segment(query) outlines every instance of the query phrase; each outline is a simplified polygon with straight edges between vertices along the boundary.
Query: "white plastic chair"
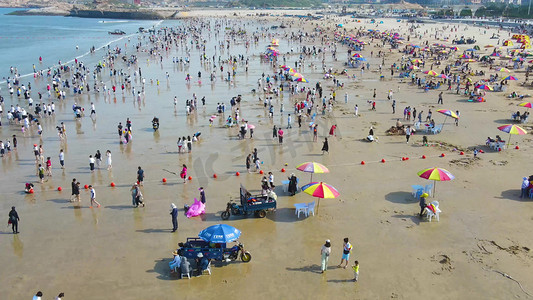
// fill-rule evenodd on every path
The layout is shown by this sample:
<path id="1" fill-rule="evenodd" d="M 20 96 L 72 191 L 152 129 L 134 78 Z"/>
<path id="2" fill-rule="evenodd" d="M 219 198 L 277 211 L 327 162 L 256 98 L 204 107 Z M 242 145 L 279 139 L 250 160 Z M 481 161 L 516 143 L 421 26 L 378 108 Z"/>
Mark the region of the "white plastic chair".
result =
<path id="1" fill-rule="evenodd" d="M 426 207 L 425 209 L 427 217 L 429 221 L 430 223 L 431 221 L 431 220 L 434 216 L 437 220 L 438 223 L 439 219 L 439 215 L 441 212 L 440 208 L 439 210 L 439 205 L 438 201 L 434 201 L 430 203 L 435 206 L 435 208 L 436 212 L 434 214 L 432 210 L 431 210 Z"/>
<path id="2" fill-rule="evenodd" d="M 300 212 L 301 213 L 303 213 L 305 217 L 306 216 L 308 215 L 308 207 L 307 203 L 296 203 L 298 204 L 294 204 L 294 205 L 296 209 L 295 213 L 299 219 Z"/>
<path id="3" fill-rule="evenodd" d="M 312 213 L 314 217 L 315 215 L 315 211 L 314 213 L 315 205 L 316 204 L 313 200 L 313 202 L 308 203 L 307 215 L 308 217 L 310 213 Z"/>
<path id="4" fill-rule="evenodd" d="M 211 262 L 210 260 L 206 269 L 202 271 L 202 275 L 204 275 L 206 273 L 209 275 L 211 275 Z"/>
<path id="5" fill-rule="evenodd" d="M 190 273 L 183 273 L 182 271 L 181 275 L 181 279 L 183 279 L 185 275 L 186 276 L 187 276 L 189 280 L 190 278 Z"/>
<path id="6" fill-rule="evenodd" d="M 416 130 L 420 130 L 420 124 L 422 124 L 418 121 L 414 123 L 414 126 Z"/>

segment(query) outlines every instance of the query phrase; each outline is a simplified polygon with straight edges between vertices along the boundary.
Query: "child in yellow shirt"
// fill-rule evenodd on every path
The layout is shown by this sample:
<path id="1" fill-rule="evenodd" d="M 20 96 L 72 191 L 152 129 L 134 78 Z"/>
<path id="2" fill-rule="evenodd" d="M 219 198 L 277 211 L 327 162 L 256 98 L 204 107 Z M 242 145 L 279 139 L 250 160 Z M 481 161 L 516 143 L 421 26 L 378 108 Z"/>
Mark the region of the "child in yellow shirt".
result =
<path id="1" fill-rule="evenodd" d="M 354 277 L 353 281 L 356 282 L 358 281 L 359 273 L 359 265 L 358 261 L 354 261 L 354 265 L 352 267 L 354 273 Z"/>

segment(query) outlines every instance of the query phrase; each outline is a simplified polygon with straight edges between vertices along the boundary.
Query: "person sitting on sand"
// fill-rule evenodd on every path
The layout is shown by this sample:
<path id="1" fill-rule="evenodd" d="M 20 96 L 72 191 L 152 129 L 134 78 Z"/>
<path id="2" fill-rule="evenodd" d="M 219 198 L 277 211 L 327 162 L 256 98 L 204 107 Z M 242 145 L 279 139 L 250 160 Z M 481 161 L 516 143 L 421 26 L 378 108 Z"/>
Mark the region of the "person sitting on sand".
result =
<path id="1" fill-rule="evenodd" d="M 25 186 L 25 193 L 30 193 L 30 194 L 34 192 L 33 187 L 35 186 L 31 183 L 26 183 Z"/>
<path id="2" fill-rule="evenodd" d="M 401 129 L 403 126 L 400 120 L 401 119 L 397 119 L 396 125 L 397 129 Z"/>

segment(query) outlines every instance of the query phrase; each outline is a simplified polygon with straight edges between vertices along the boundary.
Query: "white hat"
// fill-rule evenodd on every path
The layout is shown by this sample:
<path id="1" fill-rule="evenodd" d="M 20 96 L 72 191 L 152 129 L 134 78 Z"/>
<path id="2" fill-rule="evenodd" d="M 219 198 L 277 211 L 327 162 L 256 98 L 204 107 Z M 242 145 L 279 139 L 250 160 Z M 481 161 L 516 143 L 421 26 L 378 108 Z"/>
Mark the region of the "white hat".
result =
<path id="1" fill-rule="evenodd" d="M 203 256 L 203 254 L 201 252 L 197 254 L 198 259 L 199 258 L 202 258 Z"/>
<path id="2" fill-rule="evenodd" d="M 328 239 L 327 238 L 326 243 L 330 243 L 330 240 Z"/>

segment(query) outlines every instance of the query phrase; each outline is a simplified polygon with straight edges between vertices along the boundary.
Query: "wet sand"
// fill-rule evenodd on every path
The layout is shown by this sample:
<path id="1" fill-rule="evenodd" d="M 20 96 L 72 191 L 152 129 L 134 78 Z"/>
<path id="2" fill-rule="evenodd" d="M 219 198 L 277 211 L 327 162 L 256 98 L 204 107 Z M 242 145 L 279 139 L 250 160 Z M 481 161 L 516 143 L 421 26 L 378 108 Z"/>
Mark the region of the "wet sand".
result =
<path id="1" fill-rule="evenodd" d="M 53 120 L 43 118 L 45 155 L 51 155 L 54 167 L 54 176 L 42 185 L 36 183 L 36 194 L 26 196 L 22 191 L 25 182 L 36 180 L 31 144 L 40 142 L 38 137 L 19 138 L 19 150 L 1 162 L 0 214 L 6 217 L 11 206 L 16 205 L 21 218 L 19 235 L 12 235 L 7 227 L 0 235 L 0 261 L 4 276 L 0 291 L 8 299 L 28 298 L 41 289 L 47 298 L 64 291 L 68 299 L 154 298 L 165 299 L 229 298 L 244 293 L 258 299 L 306 298 L 361 299 L 388 299 L 527 298 L 516 283 L 490 270 L 502 271 L 521 282 L 526 290 L 533 291 L 533 278 L 530 273 L 532 239 L 524 228 L 532 219 L 530 200 L 519 199 L 521 177 L 529 175 L 531 136 L 513 136 L 521 150 L 508 149 L 499 153 L 483 147 L 486 137 L 502 133 L 495 128 L 505 123 L 520 101 L 505 99 L 503 93 L 487 93 L 487 103 L 467 103 L 465 98 L 444 92 L 444 105 L 437 105 L 437 93 L 423 91 L 391 79 L 386 67 L 386 81 L 380 81 L 378 72 L 348 70 L 359 78 L 355 81 L 342 78 L 346 88 L 337 91 L 338 104 L 331 116 L 319 117 L 319 142 L 314 143 L 308 127 L 287 129 L 283 148 L 271 139 L 272 124 L 286 126 L 286 116 L 280 119 L 276 100 L 275 122 L 271 123 L 262 105 L 251 92 L 262 72 L 272 74 L 272 68 L 251 54 L 263 51 L 270 38 L 265 38 L 247 54 L 242 45 L 234 46 L 232 53 L 250 55 L 250 70 L 247 75 L 239 73 L 233 87 L 219 79 L 213 88 L 208 82 L 207 71 L 201 87 L 194 83 L 188 88 L 184 80 L 185 73 L 173 67 L 171 59 L 183 53 L 170 54 L 163 66 L 139 59 L 147 81 L 146 97 L 139 108 L 130 93 L 109 101 L 92 93 L 75 99 L 68 97 Z M 168 263 L 178 242 L 197 235 L 200 230 L 217 223 L 231 224 L 243 232 L 241 240 L 252 255 L 252 262 L 214 263 L 211 276 L 181 280 L 169 274 Z M 230 197 L 237 197 L 240 183 L 257 192 L 261 175 L 245 173 L 245 156 L 257 147 L 265 171 L 273 171 L 277 183 L 278 209 L 264 219 L 232 217 L 222 223 L 220 215 Z M 339 199 L 322 199 L 317 216 L 297 219 L 292 204 L 315 201 L 303 192 L 291 197 L 282 192 L 280 182 L 293 171 L 304 184 L 310 175 L 294 171 L 295 165 L 306 161 L 317 161 L 329 167 L 330 174 L 316 174 L 313 178 L 334 185 L 341 193 Z M 425 112 L 432 107 L 437 124 L 445 119 L 434 111 L 441 108 L 462 111 L 459 126 L 448 120 L 442 133 L 428 136 L 431 143 L 444 142 L 453 146 L 421 147 L 421 135 L 413 135 L 411 144 L 405 144 L 405 136 L 385 136 L 385 130 L 394 124 L 407 104 Z M 418 219 L 418 201 L 411 196 L 411 185 L 428 183 L 415 175 L 419 170 L 434 166 L 446 168 L 457 177 L 452 182 L 438 182 L 435 198 L 443 212 L 438 223 Z M 225 102 L 242 93 L 241 116 L 256 125 L 254 140 L 237 141 L 237 129 L 223 129 L 223 117 L 217 118 L 213 127 L 207 126 L 217 102 Z M 188 220 L 180 211 L 178 233 L 170 233 L 169 205 L 173 202 L 180 208 L 198 198 L 198 186 L 206 187 L 207 201 L 206 215 Z M 89 193 L 83 190 L 81 207 L 68 202 L 72 176 L 83 184 L 95 184 L 101 209 L 89 209 Z M 358 259 L 361 265 L 359 283 L 353 284 L 351 270 L 338 269 L 344 236 L 355 246 L 350 260 Z M 146 171 L 144 193 L 146 208 L 132 208 L 129 191 L 139 165 Z M 193 92 L 208 99 L 206 107 L 187 119 L 183 104 L 175 112 L 171 98 L 190 99 Z M 113 170 L 89 172 L 87 158 L 98 149 L 103 153 L 109 148 L 113 154 Z M 54 128 L 61 120 L 67 124 L 68 142 L 65 171 L 58 170 L 57 153 L 60 146 Z M 87 109 L 91 101 L 95 102 L 98 115 L 94 123 L 87 115 L 80 122 L 74 121 L 70 107 L 75 100 Z M 119 145 L 116 130 L 117 121 L 125 122 L 127 116 L 133 121 L 133 142 L 127 146 Z M 177 154 L 177 137 L 202 132 L 191 154 Z M 326 238 L 333 244 L 329 271 L 320 275 L 320 248 Z M 321 71 L 306 67 L 301 70 L 312 86 L 321 79 L 326 97 L 332 82 L 322 80 Z M 330 138 L 330 154 L 321 155 L 321 142 L 332 124 L 338 124 L 337 138 Z M 341 70 L 347 48 L 338 45 L 338 63 L 327 54 L 325 63 Z M 476 35 L 480 46 L 488 44 L 492 29 L 482 36 L 478 28 L 469 26 L 466 36 Z M 163 169 L 177 173 L 185 162 L 193 179 L 186 184 Z M 397 101 L 397 113 L 393 116 L 385 93 L 393 87 Z M 199 69 L 198 50 L 191 53 L 190 73 L 194 78 Z M 374 126 L 380 143 L 362 142 L 370 126 Z M 366 101 L 371 99 L 374 87 L 378 89 L 377 111 L 371 112 Z M 149 122 L 155 114 L 161 119 L 161 128 L 155 135 Z M 19 132 L 12 126 L 2 126 L 1 134 L 3 138 Z M 513 81 L 507 92 L 530 93 Z M 474 146 L 486 150 L 474 161 L 471 150 Z M 385 20 L 379 27 L 392 28 L 398 26 L 395 20 Z M 386 57 L 386 66 L 402 57 L 395 53 Z M 353 104 L 359 104 L 361 117 L 353 118 Z M 292 109 L 287 93 L 284 98 L 286 114 Z M 160 78 L 160 87 L 149 85 L 149 78 Z M 334 18 L 327 24 L 344 21 L 349 29 L 356 24 Z M 367 57 L 379 48 L 367 47 L 363 54 Z M 287 51 L 292 46 L 282 39 L 280 49 Z M 46 82 L 32 84 L 35 90 L 45 88 Z M 368 59 L 375 71 L 380 60 Z M 171 74 L 169 87 L 164 80 L 166 70 Z M 344 104 L 344 91 L 350 94 L 349 105 Z M 465 149 L 466 155 L 461 157 L 454 147 Z M 523 80 L 523 70 L 511 73 Z M 293 55 L 286 61 L 291 64 L 298 58 Z M 358 23 L 371 29 L 376 25 Z M 58 185 L 64 188 L 62 192 L 55 191 Z M 108 187 L 111 180 L 118 186 Z"/>

